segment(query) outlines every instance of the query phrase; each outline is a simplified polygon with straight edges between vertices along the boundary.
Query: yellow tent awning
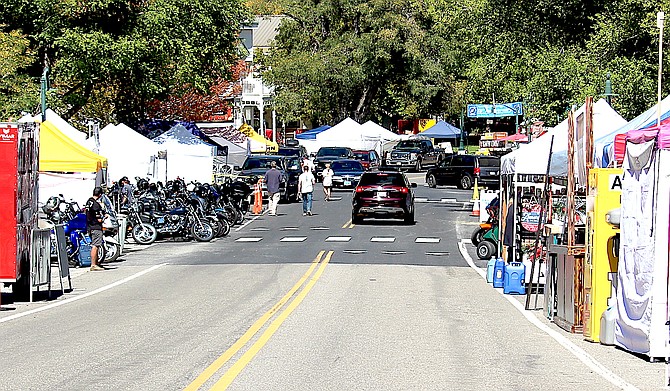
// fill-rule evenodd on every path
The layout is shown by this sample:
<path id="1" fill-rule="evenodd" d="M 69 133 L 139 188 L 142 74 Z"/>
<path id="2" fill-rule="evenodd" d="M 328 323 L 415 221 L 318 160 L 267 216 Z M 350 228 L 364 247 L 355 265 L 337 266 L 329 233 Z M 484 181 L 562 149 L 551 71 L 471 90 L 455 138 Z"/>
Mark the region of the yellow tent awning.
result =
<path id="1" fill-rule="evenodd" d="M 251 139 L 258 142 L 262 143 L 266 146 L 266 150 L 270 152 L 277 152 L 279 147 L 277 143 L 269 140 L 264 137 L 256 132 L 249 124 L 244 124 L 239 128 L 240 132 L 241 132 Z"/>
<path id="2" fill-rule="evenodd" d="M 96 172 L 107 166 L 107 159 L 87 149 L 83 146 L 74 141 L 59 130 L 52 122 L 47 120 L 40 125 L 40 133 L 39 170 L 45 172 Z"/>

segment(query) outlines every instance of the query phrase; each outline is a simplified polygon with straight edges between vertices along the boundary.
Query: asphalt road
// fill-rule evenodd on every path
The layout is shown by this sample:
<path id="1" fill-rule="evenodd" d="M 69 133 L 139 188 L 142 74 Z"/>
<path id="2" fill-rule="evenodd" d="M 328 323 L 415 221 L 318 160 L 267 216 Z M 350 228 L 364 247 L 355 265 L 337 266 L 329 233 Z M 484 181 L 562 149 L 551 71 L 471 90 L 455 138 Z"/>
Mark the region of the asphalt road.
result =
<path id="1" fill-rule="evenodd" d="M 315 193 L 314 216 L 302 216 L 300 204 L 280 204 L 278 217 L 260 216 L 231 231 L 231 236 L 208 243 L 166 242 L 128 254 L 104 272 L 76 271 L 74 291 L 51 302 L 34 304 L 10 303 L 0 315 L 1 352 L 0 381 L 1 390 L 168 390 L 199 389 L 262 390 L 534 390 L 619 389 L 530 322 L 470 267 L 459 251 L 459 239 L 467 238 L 474 225 L 468 202 L 471 193 L 449 188 L 430 189 L 424 186 L 421 174 L 408 174 L 418 182 L 415 225 L 406 225 L 399 221 L 368 221 L 359 225 L 351 225 L 350 191 L 336 191 L 336 201 L 325 202 L 319 186 Z M 646 372 L 630 373 L 631 378 L 655 376 L 663 370 L 656 366 Z"/>

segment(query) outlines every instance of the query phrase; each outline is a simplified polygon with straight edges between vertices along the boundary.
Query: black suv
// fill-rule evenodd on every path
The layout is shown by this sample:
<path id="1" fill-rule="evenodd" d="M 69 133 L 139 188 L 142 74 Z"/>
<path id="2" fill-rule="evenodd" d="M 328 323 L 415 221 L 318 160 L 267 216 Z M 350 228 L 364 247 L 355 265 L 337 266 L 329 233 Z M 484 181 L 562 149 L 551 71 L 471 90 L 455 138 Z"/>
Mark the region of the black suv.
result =
<path id="1" fill-rule="evenodd" d="M 345 147 L 321 147 L 318 151 L 315 157 L 314 162 L 317 180 L 321 181 L 322 172 L 325 168 L 325 163 L 331 163 L 336 160 L 347 159 L 354 159 L 354 154 L 351 148 Z"/>
<path id="2" fill-rule="evenodd" d="M 439 185 L 455 185 L 462 189 L 467 190 L 473 188 L 475 177 L 479 185 L 496 189 L 500 186 L 500 158 L 491 156 L 467 155 L 453 155 L 449 156 L 436 167 L 428 169 L 425 179 L 429 187 L 434 188 Z"/>
<path id="3" fill-rule="evenodd" d="M 282 146 L 278 148 L 277 154 L 281 156 L 287 156 L 304 157 L 308 155 L 306 148 L 303 146 L 300 145 L 296 146 Z"/>
<path id="4" fill-rule="evenodd" d="M 239 171 L 238 178 L 253 187 L 258 181 L 258 179 L 263 178 L 265 174 L 271 167 L 272 161 L 276 162 L 277 167 L 283 174 L 283 180 L 280 189 L 281 199 L 288 202 L 297 201 L 298 197 L 298 178 L 301 172 L 300 157 L 294 156 L 288 157 L 273 155 L 252 155 L 247 158 L 241 167 L 235 167 L 235 171 Z M 267 199 L 267 188 L 265 182 L 263 185 L 263 197 Z"/>

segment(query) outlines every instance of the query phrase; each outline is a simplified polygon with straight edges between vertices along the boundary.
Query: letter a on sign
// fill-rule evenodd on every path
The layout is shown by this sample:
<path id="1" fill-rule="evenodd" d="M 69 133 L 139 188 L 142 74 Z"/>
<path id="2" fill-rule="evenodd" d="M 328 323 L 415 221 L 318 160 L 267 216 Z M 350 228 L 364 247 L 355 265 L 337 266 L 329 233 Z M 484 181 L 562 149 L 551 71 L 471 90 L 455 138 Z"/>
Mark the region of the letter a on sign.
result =
<path id="1" fill-rule="evenodd" d="M 609 183 L 610 191 L 622 191 L 622 179 L 620 175 L 614 174 L 609 176 Z"/>

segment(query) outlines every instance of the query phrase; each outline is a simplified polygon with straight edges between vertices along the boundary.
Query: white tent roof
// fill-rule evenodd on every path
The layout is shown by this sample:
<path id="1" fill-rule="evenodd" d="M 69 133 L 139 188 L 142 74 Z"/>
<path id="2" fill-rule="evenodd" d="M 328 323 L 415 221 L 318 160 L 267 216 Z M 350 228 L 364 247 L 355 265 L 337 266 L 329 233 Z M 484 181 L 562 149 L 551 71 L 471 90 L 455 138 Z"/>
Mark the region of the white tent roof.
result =
<path id="1" fill-rule="evenodd" d="M 394 133 L 387 129 L 379 125 L 372 121 L 368 121 L 360 126 L 364 137 L 369 138 L 378 139 L 384 141 L 388 141 L 399 140 L 403 137 L 401 135 Z"/>
<path id="2" fill-rule="evenodd" d="M 212 180 L 214 156 L 215 147 L 203 141 L 192 133 L 182 125 L 176 125 L 168 131 L 153 139 L 154 142 L 158 143 L 161 150 L 167 150 L 167 180 L 175 179 L 177 176 L 189 182 L 193 180 L 209 184 Z"/>
<path id="3" fill-rule="evenodd" d="M 501 173 L 506 174 L 514 173 L 544 175 L 549 157 L 549 150 L 552 134 L 555 138 L 552 150 L 552 158 L 550 170 L 550 175 L 566 177 L 567 173 L 568 120 L 566 119 L 543 135 L 530 143 L 523 145 L 518 149 L 502 157 L 501 162 Z M 604 99 L 600 99 L 593 105 L 593 126 L 594 140 L 609 132 L 622 126 L 626 122 Z M 583 104 L 575 113 L 575 120 L 586 111 Z"/>
<path id="4" fill-rule="evenodd" d="M 132 129 L 124 124 L 115 125 L 109 124 L 102 129 L 99 133 L 99 153 L 108 158 L 108 177 L 112 180 L 117 180 L 123 176 L 155 179 L 156 180 L 163 180 L 165 176 L 165 172 L 158 172 L 155 162 L 160 146 Z"/>
<path id="5" fill-rule="evenodd" d="M 84 133 L 79 131 L 53 111 L 50 109 L 46 109 L 46 119 L 51 122 L 63 133 L 74 141 L 80 144 L 84 145 L 85 140 L 87 139 L 87 135 Z M 35 117 L 41 121 L 41 114 Z"/>

